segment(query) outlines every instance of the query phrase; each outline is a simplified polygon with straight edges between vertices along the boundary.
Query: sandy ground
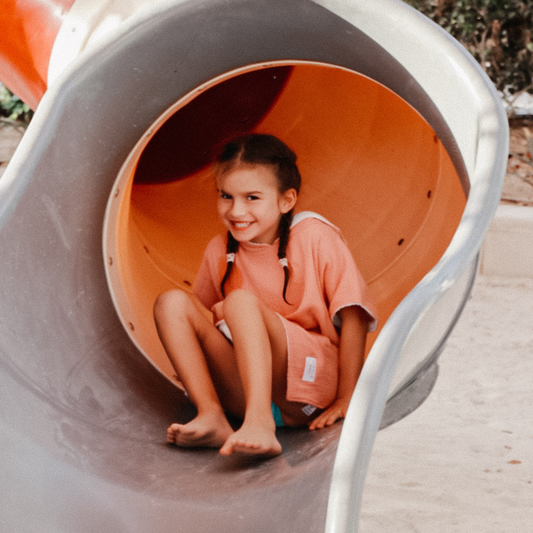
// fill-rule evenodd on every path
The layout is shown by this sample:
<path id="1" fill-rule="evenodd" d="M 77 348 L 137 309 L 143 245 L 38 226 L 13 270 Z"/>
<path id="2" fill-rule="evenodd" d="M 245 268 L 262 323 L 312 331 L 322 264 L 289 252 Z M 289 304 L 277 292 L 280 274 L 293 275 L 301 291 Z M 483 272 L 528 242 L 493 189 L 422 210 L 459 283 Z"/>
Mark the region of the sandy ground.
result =
<path id="1" fill-rule="evenodd" d="M 440 359 L 440 372 L 434 389 L 422 406 L 408 417 L 378 433 L 369 469 L 363 501 L 360 533 L 405 533 L 409 532 L 454 533 L 526 533 L 533 530 L 533 281 L 478 277 L 472 296 Z"/>

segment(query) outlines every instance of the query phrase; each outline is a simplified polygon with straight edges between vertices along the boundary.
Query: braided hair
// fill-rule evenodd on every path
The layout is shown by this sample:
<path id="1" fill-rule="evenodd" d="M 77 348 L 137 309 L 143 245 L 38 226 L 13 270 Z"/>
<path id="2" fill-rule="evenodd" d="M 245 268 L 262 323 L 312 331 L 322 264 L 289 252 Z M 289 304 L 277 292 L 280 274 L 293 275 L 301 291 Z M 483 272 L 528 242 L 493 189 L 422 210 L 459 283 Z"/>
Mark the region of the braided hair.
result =
<path id="1" fill-rule="evenodd" d="M 266 134 L 247 134 L 236 138 L 224 146 L 216 160 L 217 169 L 219 174 L 223 174 L 242 164 L 250 164 L 267 165 L 272 168 L 278 181 L 278 190 L 282 194 L 290 189 L 294 189 L 299 193 L 301 182 L 301 178 L 296 162 L 296 154 L 284 143 L 275 136 Z M 278 257 L 284 272 L 283 300 L 287 303 L 286 295 L 290 274 L 286 253 L 293 215 L 293 209 L 281 216 L 278 229 L 279 238 Z M 225 296 L 224 287 L 230 276 L 239 246 L 239 242 L 228 231 L 226 253 L 227 267 L 220 286 L 222 295 Z"/>

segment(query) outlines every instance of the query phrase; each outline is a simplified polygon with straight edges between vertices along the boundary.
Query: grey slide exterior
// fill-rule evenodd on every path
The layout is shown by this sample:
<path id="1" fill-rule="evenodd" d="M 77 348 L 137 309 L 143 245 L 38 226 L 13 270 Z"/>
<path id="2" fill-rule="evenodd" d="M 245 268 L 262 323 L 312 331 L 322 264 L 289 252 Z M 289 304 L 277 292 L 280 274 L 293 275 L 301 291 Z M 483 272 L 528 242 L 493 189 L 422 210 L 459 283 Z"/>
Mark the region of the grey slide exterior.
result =
<path id="1" fill-rule="evenodd" d="M 356 531 L 361 494 L 372 444 L 388 398 L 410 403 L 404 390 L 420 376 L 435 378 L 434 362 L 467 297 L 475 271 L 475 258 L 497 205 L 506 156 L 506 123 L 492 88 L 471 59 L 449 37 L 400 2 L 277 0 L 197 0 L 162 2 L 126 22 L 114 36 L 72 64 L 47 92 L 0 185 L 0 291 L 0 469 L 3 487 L 0 497 L 0 530 L 12 533 L 143 532 L 283 532 Z M 152 368 L 131 342 L 116 315 L 107 286 L 102 255 L 102 226 L 105 209 L 117 172 L 139 138 L 160 115 L 180 97 L 211 78 L 241 66 L 276 59 L 299 59 L 334 63 L 362 72 L 391 88 L 418 109 L 442 138 L 470 192 L 462 223 L 444 258 L 400 305 L 384 327 L 369 356 L 345 423 L 321 432 L 280 431 L 284 455 L 266 463 L 242 458 L 220 458 L 215 451 L 182 451 L 164 445 L 164 428 L 188 407 L 181 393 Z M 435 49 L 445 57 L 439 66 L 440 91 L 430 70 Z"/>

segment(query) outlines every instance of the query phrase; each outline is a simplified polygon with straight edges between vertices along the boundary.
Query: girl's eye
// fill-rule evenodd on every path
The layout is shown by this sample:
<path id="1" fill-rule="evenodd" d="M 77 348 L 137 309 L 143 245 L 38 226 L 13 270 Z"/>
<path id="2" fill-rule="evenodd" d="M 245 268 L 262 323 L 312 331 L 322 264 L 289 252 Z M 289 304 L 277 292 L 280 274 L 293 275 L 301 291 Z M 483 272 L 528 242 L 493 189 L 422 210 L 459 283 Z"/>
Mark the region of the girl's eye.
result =
<path id="1" fill-rule="evenodd" d="M 221 192 L 219 195 L 220 198 L 225 200 L 229 200 L 231 199 L 231 195 L 224 193 Z"/>
<path id="2" fill-rule="evenodd" d="M 249 195 L 248 198 L 248 200 L 254 201 L 252 200 L 257 200 L 260 198 L 257 196 L 253 195 Z"/>

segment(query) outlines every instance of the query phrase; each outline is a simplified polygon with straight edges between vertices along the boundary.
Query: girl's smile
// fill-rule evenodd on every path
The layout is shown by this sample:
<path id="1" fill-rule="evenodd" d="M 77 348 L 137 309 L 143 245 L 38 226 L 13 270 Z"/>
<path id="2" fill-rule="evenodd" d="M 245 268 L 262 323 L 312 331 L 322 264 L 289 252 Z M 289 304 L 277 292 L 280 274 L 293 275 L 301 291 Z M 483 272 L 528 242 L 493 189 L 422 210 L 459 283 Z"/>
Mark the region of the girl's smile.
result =
<path id="1" fill-rule="evenodd" d="M 217 177 L 218 194 L 218 213 L 226 227 L 237 241 L 273 244 L 278 237 L 278 227 L 281 216 L 291 210 L 296 202 L 297 194 L 293 188 L 283 193 L 279 193 L 278 180 L 272 168 L 266 165 L 240 165 Z"/>

